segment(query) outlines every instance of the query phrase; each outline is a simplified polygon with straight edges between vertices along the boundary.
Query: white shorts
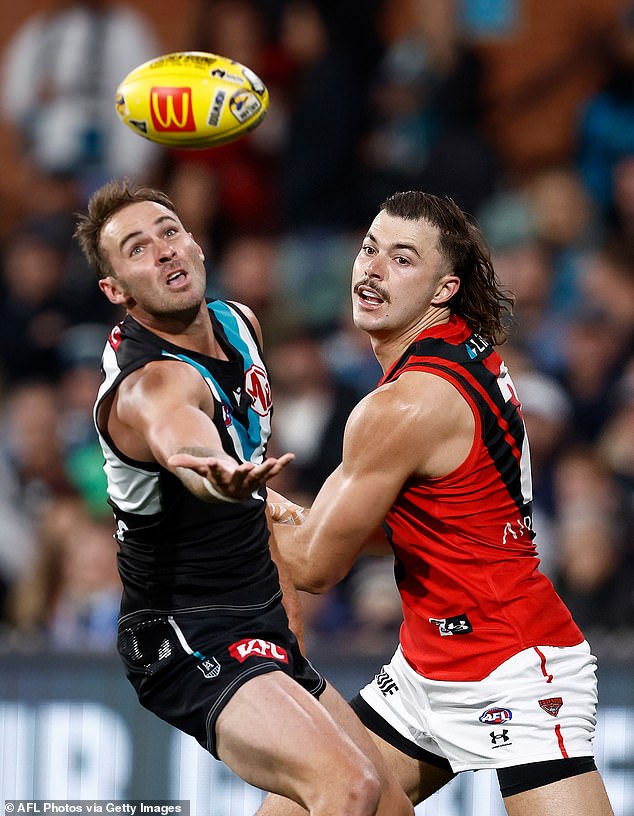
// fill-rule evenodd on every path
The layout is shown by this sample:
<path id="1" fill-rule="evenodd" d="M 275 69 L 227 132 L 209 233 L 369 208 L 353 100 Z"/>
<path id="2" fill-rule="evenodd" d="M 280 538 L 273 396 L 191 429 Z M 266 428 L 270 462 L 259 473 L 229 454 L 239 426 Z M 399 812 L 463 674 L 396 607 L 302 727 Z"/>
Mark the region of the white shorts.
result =
<path id="1" fill-rule="evenodd" d="M 406 662 L 399 646 L 393 658 L 360 693 L 364 701 L 413 747 L 412 756 L 420 748 L 448 761 L 453 772 L 486 768 L 499 769 L 536 762 L 576 757 L 592 757 L 597 699 L 596 662 L 586 641 L 574 647 L 531 647 L 508 659 L 483 680 L 471 682 L 453 682 L 430 680 L 420 675 Z"/>

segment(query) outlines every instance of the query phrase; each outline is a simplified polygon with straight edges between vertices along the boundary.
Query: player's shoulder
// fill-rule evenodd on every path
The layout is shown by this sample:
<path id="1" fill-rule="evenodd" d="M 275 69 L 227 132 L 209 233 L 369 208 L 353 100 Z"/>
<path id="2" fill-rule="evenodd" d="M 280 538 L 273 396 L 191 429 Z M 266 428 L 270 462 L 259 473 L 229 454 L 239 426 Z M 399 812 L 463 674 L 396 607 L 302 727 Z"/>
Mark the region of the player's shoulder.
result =
<path id="1" fill-rule="evenodd" d="M 402 373 L 398 378 L 381 385 L 364 397 L 357 405 L 350 416 L 350 421 L 378 428 L 395 428 L 402 425 L 411 426 L 419 422 L 428 424 L 449 421 L 456 411 L 462 411 L 466 406 L 464 399 L 454 385 L 433 373 L 421 371 L 408 371 Z"/>
<path id="2" fill-rule="evenodd" d="M 244 304 L 231 300 L 226 301 L 226 303 L 238 311 L 248 321 L 255 332 L 261 346 L 262 344 L 262 332 L 260 324 L 256 315 L 252 309 Z"/>
<path id="3" fill-rule="evenodd" d="M 123 396 L 127 395 L 149 399 L 153 394 L 167 390 L 182 397 L 190 391 L 202 389 L 204 385 L 204 381 L 194 367 L 186 362 L 170 357 L 159 360 L 151 360 L 126 376 L 119 385 L 119 393 Z"/>

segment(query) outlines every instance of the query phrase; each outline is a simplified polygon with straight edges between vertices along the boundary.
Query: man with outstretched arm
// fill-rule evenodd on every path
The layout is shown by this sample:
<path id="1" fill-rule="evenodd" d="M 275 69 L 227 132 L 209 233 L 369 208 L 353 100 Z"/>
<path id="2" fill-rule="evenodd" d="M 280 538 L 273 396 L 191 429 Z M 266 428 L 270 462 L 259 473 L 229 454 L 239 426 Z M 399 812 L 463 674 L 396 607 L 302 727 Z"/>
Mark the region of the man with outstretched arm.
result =
<path id="1" fill-rule="evenodd" d="M 612 811 L 592 754 L 597 698 L 596 661 L 576 624 L 539 566 L 534 540 L 529 449 L 518 396 L 506 366 L 494 347 L 504 339 L 504 320 L 512 302 L 498 285 L 483 236 L 451 200 L 414 191 L 395 194 L 385 201 L 363 240 L 352 270 L 353 321 L 367 333 L 384 374 L 377 388 L 352 411 L 344 435 L 342 463 L 326 481 L 308 513 L 269 490 L 269 504 L 276 526 L 279 549 L 297 587 L 315 593 L 325 592 L 347 574 L 367 539 L 383 524 L 394 553 L 396 583 L 402 600 L 403 622 L 395 655 L 351 703 L 414 804 L 421 802 L 462 771 L 495 768 L 509 816 L 609 816 Z M 269 796 L 258 813 L 267 816 L 300 812 L 294 804 Z"/>
<path id="2" fill-rule="evenodd" d="M 188 734 L 250 784 L 288 797 L 317 816 L 411 815 L 412 808 L 358 719 L 303 655 L 285 614 L 279 575 L 272 558 L 275 542 L 268 529 L 265 483 L 291 460 L 291 455 L 266 458 L 271 416 L 271 397 L 258 321 L 248 308 L 232 302 L 205 299 L 205 270 L 202 250 L 182 224 L 170 199 L 162 192 L 124 182 L 111 182 L 92 194 L 87 213 L 79 219 L 76 236 L 107 298 L 126 313 L 112 331 L 103 353 L 103 381 L 95 406 L 95 421 L 104 455 L 109 497 L 117 525 L 118 562 L 123 588 L 117 648 L 142 705 Z M 284 599 L 287 605 L 293 596 L 289 586 Z"/>

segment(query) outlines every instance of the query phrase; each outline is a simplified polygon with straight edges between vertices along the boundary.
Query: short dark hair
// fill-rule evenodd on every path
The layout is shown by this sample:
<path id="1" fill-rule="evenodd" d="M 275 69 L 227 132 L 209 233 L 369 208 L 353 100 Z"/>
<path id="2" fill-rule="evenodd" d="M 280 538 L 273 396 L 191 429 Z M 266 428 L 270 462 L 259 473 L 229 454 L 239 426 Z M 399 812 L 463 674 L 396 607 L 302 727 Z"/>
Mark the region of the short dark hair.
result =
<path id="1" fill-rule="evenodd" d="M 175 206 L 166 194 L 158 190 L 139 185 L 127 179 L 109 181 L 93 193 L 88 203 L 87 213 L 78 214 L 74 234 L 90 267 L 96 271 L 100 279 L 113 274 L 112 268 L 101 247 L 101 233 L 108 220 L 119 210 L 133 203 L 146 201 L 159 203 L 176 214 Z"/>
<path id="2" fill-rule="evenodd" d="M 441 255 L 461 281 L 460 287 L 449 303 L 452 312 L 463 317 L 469 326 L 487 340 L 496 345 L 505 341 L 507 333 L 506 323 L 512 311 L 514 299 L 511 293 L 502 289 L 492 266 L 489 249 L 480 228 L 473 223 L 451 198 L 437 196 L 420 191 L 407 191 L 394 193 L 384 201 L 381 207 L 388 215 L 408 220 L 425 220 L 439 230 L 438 249 Z"/>

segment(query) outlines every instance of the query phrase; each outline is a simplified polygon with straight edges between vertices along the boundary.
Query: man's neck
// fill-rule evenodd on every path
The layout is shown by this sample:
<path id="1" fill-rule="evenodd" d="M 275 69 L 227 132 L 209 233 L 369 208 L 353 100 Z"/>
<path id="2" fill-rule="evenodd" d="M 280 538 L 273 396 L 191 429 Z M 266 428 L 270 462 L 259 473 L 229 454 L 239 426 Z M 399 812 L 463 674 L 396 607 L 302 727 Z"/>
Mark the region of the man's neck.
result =
<path id="1" fill-rule="evenodd" d="M 452 315 L 448 308 L 432 312 L 427 312 L 418 322 L 397 334 L 383 333 L 369 334 L 373 351 L 384 373 L 397 361 L 421 333 L 436 326 L 448 323 Z"/>
<path id="2" fill-rule="evenodd" d="M 214 333 L 205 303 L 197 312 L 177 313 L 162 316 L 139 314 L 128 312 L 140 325 L 165 340 L 173 344 L 204 355 L 224 360 L 229 359 Z"/>

